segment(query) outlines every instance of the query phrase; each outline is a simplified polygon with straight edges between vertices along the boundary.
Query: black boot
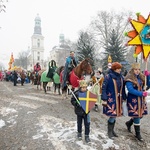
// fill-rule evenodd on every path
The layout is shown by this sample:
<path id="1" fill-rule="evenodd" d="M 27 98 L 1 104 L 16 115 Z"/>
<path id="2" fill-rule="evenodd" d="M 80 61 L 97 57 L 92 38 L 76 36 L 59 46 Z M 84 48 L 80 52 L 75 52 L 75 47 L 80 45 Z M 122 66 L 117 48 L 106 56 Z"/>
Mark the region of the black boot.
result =
<path id="1" fill-rule="evenodd" d="M 99 105 L 95 104 L 95 108 L 94 108 L 97 113 L 98 110 L 98 106 Z"/>
<path id="2" fill-rule="evenodd" d="M 108 137 L 111 138 L 114 136 L 113 133 L 113 131 L 114 123 L 110 123 L 108 120 Z"/>
<path id="3" fill-rule="evenodd" d="M 140 126 L 138 126 L 134 125 L 135 133 L 136 133 L 135 137 L 140 141 L 143 141 L 143 139 L 140 134 Z"/>
<path id="4" fill-rule="evenodd" d="M 116 122 L 115 120 L 113 124 L 113 128 L 112 132 L 114 137 L 118 137 L 119 136 L 115 133 L 114 129 L 115 123 Z"/>
<path id="5" fill-rule="evenodd" d="M 79 133 L 78 131 L 77 137 L 80 141 L 82 138 L 82 133 Z"/>
<path id="6" fill-rule="evenodd" d="M 131 127 L 133 124 L 133 119 L 131 118 L 130 120 L 125 123 L 129 132 L 131 132 Z"/>
<path id="7" fill-rule="evenodd" d="M 91 142 L 90 141 L 89 135 L 85 135 L 85 142 L 87 143 Z"/>

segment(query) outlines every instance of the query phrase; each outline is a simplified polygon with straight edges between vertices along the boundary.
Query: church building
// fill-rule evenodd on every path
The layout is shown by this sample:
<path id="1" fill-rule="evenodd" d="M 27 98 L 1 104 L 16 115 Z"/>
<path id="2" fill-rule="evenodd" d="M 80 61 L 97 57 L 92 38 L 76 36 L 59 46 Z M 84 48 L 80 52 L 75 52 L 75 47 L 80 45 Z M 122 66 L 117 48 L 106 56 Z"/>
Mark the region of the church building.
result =
<path id="1" fill-rule="evenodd" d="M 28 63 L 27 69 L 29 70 L 33 70 L 34 65 L 35 65 L 38 61 L 41 66 L 41 68 L 44 68 L 44 36 L 42 34 L 41 23 L 41 19 L 37 13 L 37 15 L 34 21 L 35 21 L 34 30 L 34 32 L 31 38 L 31 50 L 29 55 L 28 56 L 28 61 L 27 65 Z"/>
<path id="2" fill-rule="evenodd" d="M 53 47 L 51 51 L 50 52 L 50 60 L 55 60 L 58 67 L 63 66 L 64 66 L 66 61 L 66 56 L 67 58 L 70 54 L 71 49 L 69 45 L 67 43 L 66 45 L 64 34 L 60 34 L 59 37 L 59 44 Z"/>

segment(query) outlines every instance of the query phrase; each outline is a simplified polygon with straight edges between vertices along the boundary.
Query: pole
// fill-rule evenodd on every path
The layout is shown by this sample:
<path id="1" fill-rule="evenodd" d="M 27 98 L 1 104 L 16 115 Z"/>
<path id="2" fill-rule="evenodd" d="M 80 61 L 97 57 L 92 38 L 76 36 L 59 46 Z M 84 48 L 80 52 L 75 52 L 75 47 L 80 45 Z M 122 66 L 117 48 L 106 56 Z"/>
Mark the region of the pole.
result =
<path id="1" fill-rule="evenodd" d="M 67 84 L 68 89 L 69 89 L 76 100 L 76 101 L 80 106 L 80 103 L 78 99 L 77 98 L 74 93 L 68 85 Z"/>
<path id="2" fill-rule="evenodd" d="M 147 76 L 145 74 L 145 79 L 144 90 L 146 90 L 147 80 Z M 148 62 L 146 58 L 145 67 L 146 72 L 148 67 Z"/>

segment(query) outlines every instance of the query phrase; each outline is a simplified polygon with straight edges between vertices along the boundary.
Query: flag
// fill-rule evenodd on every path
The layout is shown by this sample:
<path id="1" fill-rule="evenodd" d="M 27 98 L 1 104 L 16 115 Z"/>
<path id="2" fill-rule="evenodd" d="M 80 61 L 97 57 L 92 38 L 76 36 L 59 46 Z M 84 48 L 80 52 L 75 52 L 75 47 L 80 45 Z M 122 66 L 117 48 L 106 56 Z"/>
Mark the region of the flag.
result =
<path id="1" fill-rule="evenodd" d="M 79 92 L 79 96 L 78 99 L 79 97 L 81 107 L 83 108 L 86 114 L 92 109 L 97 101 L 97 95 L 89 91 L 85 92 Z"/>
<path id="2" fill-rule="evenodd" d="M 14 61 L 13 53 L 11 53 L 10 62 L 9 60 L 8 66 L 9 64 L 9 69 L 7 70 L 11 70 L 12 66 L 12 64 Z"/>

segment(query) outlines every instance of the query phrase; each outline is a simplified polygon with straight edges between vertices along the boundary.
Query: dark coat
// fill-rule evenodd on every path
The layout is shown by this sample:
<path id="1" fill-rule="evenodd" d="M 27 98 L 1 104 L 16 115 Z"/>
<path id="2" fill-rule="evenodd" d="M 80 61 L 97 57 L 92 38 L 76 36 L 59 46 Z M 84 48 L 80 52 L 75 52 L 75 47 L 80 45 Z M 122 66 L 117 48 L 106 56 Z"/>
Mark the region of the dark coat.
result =
<path id="1" fill-rule="evenodd" d="M 122 104 L 123 100 L 126 100 L 125 86 L 123 76 L 121 74 L 117 73 L 112 70 L 110 70 L 108 74 L 105 76 L 102 86 L 102 93 L 101 98 L 102 100 L 107 102 L 107 107 L 103 107 L 103 113 L 107 115 L 108 116 L 113 117 L 117 117 L 122 116 Z"/>
<path id="2" fill-rule="evenodd" d="M 75 114 L 79 116 L 85 116 L 86 114 L 84 110 L 82 108 L 77 102 L 74 96 L 72 94 L 71 101 L 71 102 L 74 107 Z M 80 89 L 76 91 L 75 90 L 74 94 L 78 100 L 79 100 L 78 97 L 80 91 L 81 93 Z M 81 101 L 79 101 L 79 102 L 80 102 Z"/>

